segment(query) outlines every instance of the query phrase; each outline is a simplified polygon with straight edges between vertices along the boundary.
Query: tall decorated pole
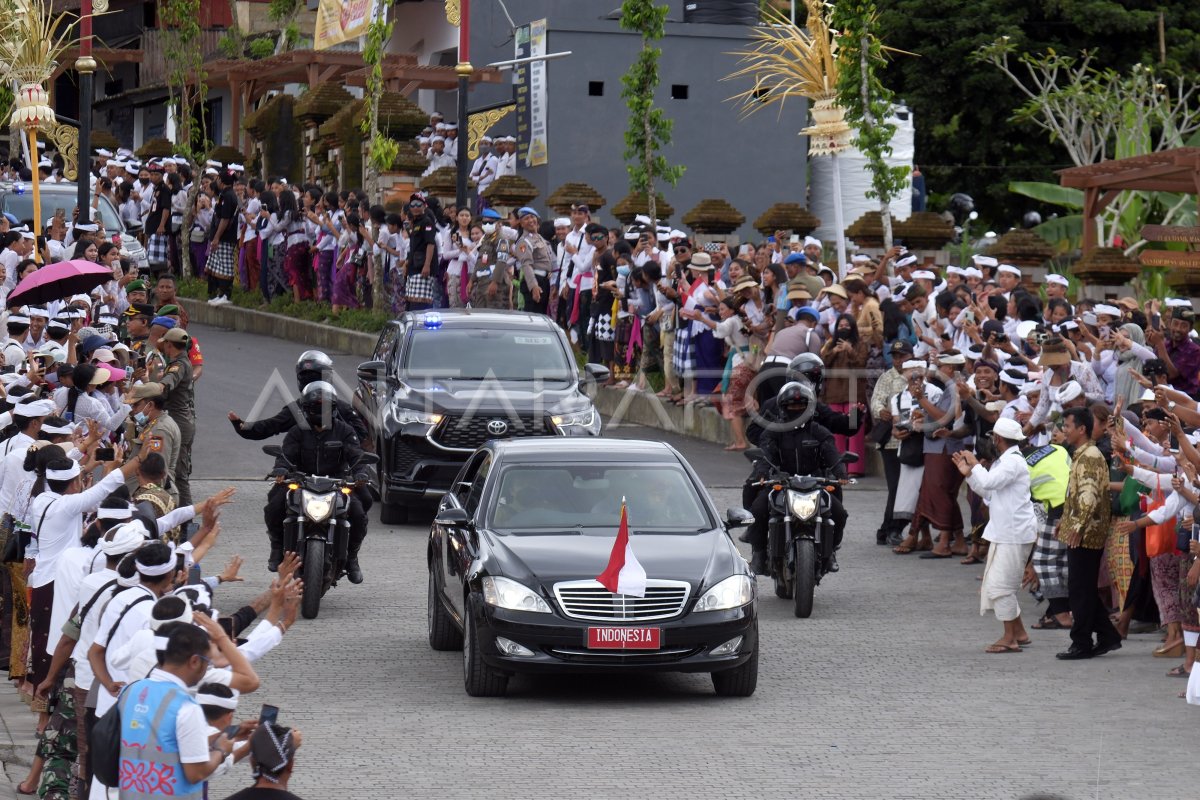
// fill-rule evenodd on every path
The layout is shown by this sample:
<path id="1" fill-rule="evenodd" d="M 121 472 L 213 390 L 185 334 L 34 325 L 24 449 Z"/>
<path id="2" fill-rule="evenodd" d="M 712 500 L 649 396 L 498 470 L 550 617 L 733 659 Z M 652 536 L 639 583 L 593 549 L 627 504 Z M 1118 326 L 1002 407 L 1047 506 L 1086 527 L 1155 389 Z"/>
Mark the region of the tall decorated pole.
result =
<path id="1" fill-rule="evenodd" d="M 43 84 L 52 76 L 58 59 L 72 42 L 70 37 L 71 17 L 68 13 L 52 14 L 49 0 L 25 0 L 16 10 L 15 14 L 3 23 L 3 30 L 0 36 L 0 63 L 18 83 L 10 125 L 27 139 L 32 163 L 33 227 L 35 235 L 41 233 L 40 181 L 37 166 L 37 137 L 40 130 L 50 130 L 55 124 L 55 114 L 49 103 L 49 95 Z"/>
<path id="2" fill-rule="evenodd" d="M 94 96 L 93 81 L 97 64 L 92 55 L 92 24 L 93 0 L 82 0 L 80 11 L 80 26 L 79 55 L 75 63 L 79 84 L 79 110 L 77 192 L 78 222 L 85 224 L 90 222 L 90 185 L 92 106 Z M 108 0 L 96 0 L 94 10 L 99 13 L 107 12 Z"/>
<path id="3" fill-rule="evenodd" d="M 458 60 L 456 71 L 458 78 L 457 101 L 457 122 L 461 136 L 464 140 L 459 142 L 456 157 L 456 207 L 460 209 L 466 207 L 469 166 L 468 157 L 469 146 L 466 140 L 469 136 L 468 107 L 469 82 L 473 69 L 469 59 L 470 19 L 470 0 L 458 0 L 458 17 L 459 35 Z"/>
<path id="4" fill-rule="evenodd" d="M 851 130 L 846 121 L 846 112 L 838 101 L 839 68 L 836 42 L 830 28 L 826 8 L 820 0 L 805 0 L 808 16 L 805 28 L 799 28 L 790 17 L 769 9 L 763 12 L 763 25 L 753 28 L 750 35 L 752 47 L 732 54 L 740 57 L 740 68 L 724 80 L 752 78 L 754 86 L 730 98 L 740 103 L 745 115 L 774 104 L 782 105 L 787 99 L 803 98 L 811 102 L 810 111 L 814 124 L 800 131 L 809 136 L 809 156 L 832 156 L 833 168 L 835 221 L 840 278 L 845 276 L 846 264 L 845 229 L 842 206 L 839 154 L 849 146 Z"/>

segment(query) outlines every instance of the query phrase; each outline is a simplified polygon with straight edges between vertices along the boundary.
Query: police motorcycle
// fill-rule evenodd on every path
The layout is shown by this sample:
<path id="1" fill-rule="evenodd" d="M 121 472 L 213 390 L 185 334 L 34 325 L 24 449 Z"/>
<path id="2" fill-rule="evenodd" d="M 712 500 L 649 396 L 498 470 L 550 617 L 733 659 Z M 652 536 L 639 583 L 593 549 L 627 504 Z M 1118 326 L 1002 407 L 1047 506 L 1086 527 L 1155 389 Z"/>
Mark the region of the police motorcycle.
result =
<path id="1" fill-rule="evenodd" d="M 303 594 L 301 600 L 301 615 L 308 620 L 318 617 L 322 596 L 345 575 L 351 525 L 349 517 L 350 498 L 356 486 L 354 480 L 341 477 L 307 475 L 299 471 L 285 458 L 281 445 L 264 445 L 261 451 L 286 463 L 288 472 L 285 478 L 287 493 L 282 545 L 283 551 L 296 553 L 302 561 Z M 372 453 L 363 453 L 359 465 L 378 464 L 378 456 Z"/>
<path id="2" fill-rule="evenodd" d="M 762 449 L 752 448 L 743 452 L 752 463 L 761 460 L 771 468 L 768 476 L 754 485 L 770 487 L 768 498 L 768 541 L 767 546 L 768 572 L 773 579 L 776 597 L 792 599 L 794 616 L 807 619 L 812 613 L 815 589 L 829 569 L 829 560 L 821 556 L 827 541 L 832 542 L 835 534 L 835 526 L 830 514 L 832 497 L 836 495 L 840 484 L 854 484 L 854 479 L 839 480 L 829 472 L 819 475 L 790 475 L 768 460 Z M 840 464 L 856 463 L 858 456 L 848 452 L 841 455 Z"/>

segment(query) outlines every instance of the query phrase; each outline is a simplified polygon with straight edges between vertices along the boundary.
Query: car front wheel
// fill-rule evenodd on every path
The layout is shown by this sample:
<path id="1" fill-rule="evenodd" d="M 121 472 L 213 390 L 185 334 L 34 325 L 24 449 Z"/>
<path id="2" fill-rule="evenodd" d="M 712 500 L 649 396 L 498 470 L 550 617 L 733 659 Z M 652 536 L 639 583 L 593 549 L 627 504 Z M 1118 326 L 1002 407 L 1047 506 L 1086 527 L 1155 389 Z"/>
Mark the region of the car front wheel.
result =
<path id="1" fill-rule="evenodd" d="M 757 642 L 750 658 L 740 666 L 732 669 L 712 673 L 711 676 L 716 694 L 723 697 L 749 697 L 755 693 L 758 674 L 758 647 Z"/>
<path id="2" fill-rule="evenodd" d="M 464 679 L 465 689 L 471 697 L 500 697 L 506 695 L 508 676 L 493 669 L 486 664 L 482 656 L 481 647 L 489 645 L 482 640 L 475 622 L 477 614 L 481 614 L 478 597 L 473 594 L 468 598 L 465 611 L 463 645 Z"/>

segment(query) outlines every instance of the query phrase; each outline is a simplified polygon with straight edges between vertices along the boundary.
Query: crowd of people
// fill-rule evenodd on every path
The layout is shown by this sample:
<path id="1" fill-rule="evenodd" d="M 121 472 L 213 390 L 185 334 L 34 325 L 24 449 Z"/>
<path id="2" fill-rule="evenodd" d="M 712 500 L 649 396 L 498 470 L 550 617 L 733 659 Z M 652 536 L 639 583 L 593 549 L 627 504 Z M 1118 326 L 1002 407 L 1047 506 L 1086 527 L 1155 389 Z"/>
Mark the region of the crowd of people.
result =
<path id="1" fill-rule="evenodd" d="M 216 604 L 221 584 L 240 580 L 241 557 L 233 557 L 223 569 L 208 571 L 205 557 L 219 540 L 221 508 L 232 498 L 232 487 L 203 500 L 193 500 L 190 479 L 195 427 L 195 388 L 203 373 L 203 357 L 175 295 L 175 278 L 166 270 L 148 286 L 122 251 L 93 226 L 70 226 L 65 235 L 80 257 L 113 267 L 112 277 L 88 292 L 34 300 L 21 278 L 41 265 L 23 262 L 35 246 L 27 221 L 4 220 L 0 269 L 7 268 L 0 364 L 0 665 L 38 719 L 36 760 L 17 791 L 57 799 L 115 796 L 205 796 L 206 782 L 248 757 L 256 785 L 235 797 L 252 798 L 267 790 L 283 799 L 301 734 L 273 721 L 233 723 L 240 696 L 257 690 L 260 681 L 251 665 L 276 646 L 296 618 L 302 588 L 294 555 L 282 560 L 270 589 L 231 614 L 220 614 Z M 91 744 L 100 748 L 95 761 L 88 757 Z"/>

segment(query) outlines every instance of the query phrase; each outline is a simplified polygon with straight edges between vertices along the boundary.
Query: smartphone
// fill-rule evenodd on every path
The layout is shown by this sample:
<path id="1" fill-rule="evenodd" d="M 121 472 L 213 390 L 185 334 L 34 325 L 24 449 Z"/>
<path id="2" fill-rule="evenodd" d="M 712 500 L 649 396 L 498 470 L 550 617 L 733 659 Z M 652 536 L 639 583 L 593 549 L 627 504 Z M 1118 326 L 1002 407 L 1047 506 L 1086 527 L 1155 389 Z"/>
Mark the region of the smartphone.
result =
<path id="1" fill-rule="evenodd" d="M 975 315 L 973 311 L 967 310 L 964 314 L 964 320 L 968 322 L 975 323 Z"/>
<path id="2" fill-rule="evenodd" d="M 109 447 L 105 447 L 96 449 L 96 459 L 101 462 L 107 462 L 115 459 L 115 448 Z"/>
<path id="3" fill-rule="evenodd" d="M 798 234 L 792 234 L 789 240 L 791 244 L 797 244 L 802 240 Z"/>
<path id="4" fill-rule="evenodd" d="M 739 246 L 738 253 L 739 256 L 744 256 L 749 254 L 749 244 L 743 244 Z"/>
<path id="5" fill-rule="evenodd" d="M 260 713 L 259 724 L 276 724 L 279 709 L 275 705 L 263 704 Z"/>
<path id="6" fill-rule="evenodd" d="M 229 726 L 228 726 L 223 730 L 223 734 L 228 738 L 232 740 L 236 736 L 240 729 L 240 724 L 234 724 Z"/>
<path id="7" fill-rule="evenodd" d="M 12 374 L 16 372 L 16 366 L 10 365 L 0 366 L 0 374 Z"/>

